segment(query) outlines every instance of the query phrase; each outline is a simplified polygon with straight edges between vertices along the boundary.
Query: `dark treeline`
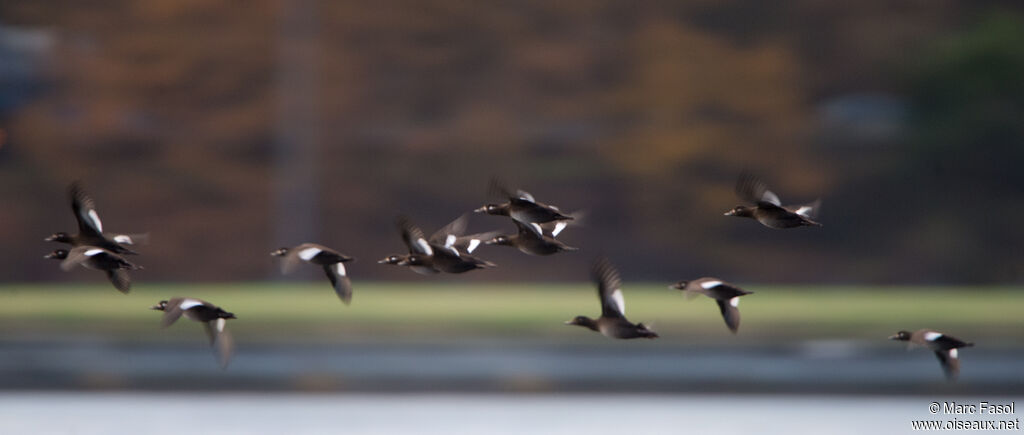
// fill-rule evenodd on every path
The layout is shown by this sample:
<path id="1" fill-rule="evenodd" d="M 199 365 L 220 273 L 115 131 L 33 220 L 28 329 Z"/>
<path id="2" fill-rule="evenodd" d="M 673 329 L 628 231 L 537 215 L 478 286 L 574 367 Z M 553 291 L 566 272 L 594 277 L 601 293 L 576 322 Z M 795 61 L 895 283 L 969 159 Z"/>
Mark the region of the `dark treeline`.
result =
<path id="1" fill-rule="evenodd" d="M 75 229 L 64 189 L 78 178 L 94 196 L 107 228 L 127 232 L 151 231 L 152 245 L 141 248 L 139 281 L 260 280 L 277 273 L 270 250 L 314 240 L 359 258 L 350 268 L 353 279 L 423 279 L 407 271 L 376 264 L 377 259 L 403 250 L 392 219 L 406 213 L 428 232 L 488 201 L 487 184 L 493 175 L 568 210 L 586 209 L 585 223 L 560 236 L 581 251 L 547 258 L 526 257 L 510 249 L 486 247 L 477 252 L 500 267 L 455 278 L 462 280 L 582 280 L 599 252 L 611 257 L 627 278 L 669 281 L 711 275 L 741 282 L 943 283 L 1020 283 L 1024 278 L 1024 170 L 1024 8 L 1013 2 L 844 2 L 788 1 L 757 4 L 739 1 L 651 2 L 584 1 L 470 2 L 273 2 L 109 0 L 89 7 L 49 0 L 0 3 L 0 275 L 4 281 L 87 280 L 78 274 L 65 274 L 41 257 L 55 247 L 41 240 L 54 231 Z M 823 198 L 822 227 L 777 231 L 721 214 L 738 203 L 732 187 L 743 168 L 757 172 L 787 204 Z M 470 230 L 515 229 L 504 219 L 474 215 Z"/>

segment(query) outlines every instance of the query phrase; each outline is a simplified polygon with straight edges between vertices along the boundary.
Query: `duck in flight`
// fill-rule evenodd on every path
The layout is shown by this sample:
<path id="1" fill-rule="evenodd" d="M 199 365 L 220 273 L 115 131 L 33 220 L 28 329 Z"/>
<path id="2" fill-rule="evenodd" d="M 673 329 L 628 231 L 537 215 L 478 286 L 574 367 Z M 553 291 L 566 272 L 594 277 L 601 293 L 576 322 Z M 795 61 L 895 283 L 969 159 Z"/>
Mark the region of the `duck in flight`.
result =
<path id="1" fill-rule="evenodd" d="M 162 300 L 150 308 L 153 310 L 162 311 L 161 327 L 166 328 L 174 323 L 182 316 L 202 324 L 221 367 L 226 368 L 232 356 L 234 346 L 232 337 L 226 328 L 226 319 L 237 319 L 234 314 L 226 311 L 219 307 L 201 299 L 185 297 L 176 297 L 169 300 Z"/>
<path id="2" fill-rule="evenodd" d="M 70 250 L 60 249 L 54 251 L 43 257 L 49 259 L 62 260 L 60 267 L 63 271 L 68 271 L 80 265 L 86 268 L 103 271 L 116 289 L 125 294 L 129 293 L 131 286 L 131 281 L 128 270 L 142 269 L 142 267 L 129 262 L 118 255 L 105 249 L 93 246 L 78 246 Z"/>
<path id="3" fill-rule="evenodd" d="M 739 205 L 723 214 L 729 216 L 751 218 L 770 228 L 779 229 L 793 228 L 804 226 L 823 226 L 814 220 L 820 207 L 820 199 L 809 204 L 798 206 L 783 206 L 777 195 L 768 189 L 766 184 L 759 179 L 749 173 L 745 172 L 740 177 L 736 186 L 736 193 L 742 199 L 754 204 L 753 206 Z"/>
<path id="4" fill-rule="evenodd" d="M 913 346 L 922 346 L 932 350 L 938 359 L 948 381 L 955 381 L 959 375 L 960 365 L 958 348 L 972 347 L 975 343 L 966 342 L 951 336 L 929 329 L 921 329 L 913 332 L 902 330 L 889 337 L 890 340 L 903 341 L 908 343 L 908 349 Z"/>
<path id="5" fill-rule="evenodd" d="M 691 281 L 680 281 L 669 287 L 673 289 L 682 290 L 687 299 L 692 299 L 702 294 L 716 301 L 726 325 L 733 334 L 737 333 L 740 322 L 740 313 L 738 309 L 739 298 L 752 293 L 718 279 L 706 277 Z"/>
<path id="6" fill-rule="evenodd" d="M 79 227 L 79 232 L 73 235 L 63 232 L 56 232 L 44 240 L 70 244 L 74 247 L 85 246 L 93 246 L 121 255 L 133 255 L 138 254 L 123 245 L 135 245 L 148 242 L 148 234 L 131 234 L 103 233 L 103 226 L 98 214 L 93 198 L 85 192 L 80 183 L 76 181 L 70 185 L 68 191 L 71 202 L 71 206 Z"/>
<path id="7" fill-rule="evenodd" d="M 281 268 L 283 274 L 290 274 L 302 262 L 322 266 L 338 297 L 345 305 L 349 305 L 352 299 L 353 291 L 344 263 L 355 259 L 347 256 L 325 246 L 313 243 L 305 243 L 291 248 L 283 247 L 270 253 L 270 255 L 282 257 Z"/>
<path id="8" fill-rule="evenodd" d="M 415 272 L 426 275 L 444 272 L 456 274 L 478 269 L 496 267 L 493 263 L 468 255 L 494 234 L 494 232 L 463 236 L 467 217 L 461 216 L 436 232 L 427 239 L 421 229 L 404 216 L 399 216 L 395 223 L 409 252 L 401 255 L 389 255 L 377 263 L 409 267 Z"/>
<path id="9" fill-rule="evenodd" d="M 520 189 L 514 194 L 506 188 L 497 180 L 492 180 L 489 191 L 494 195 L 506 198 L 506 202 L 498 204 L 487 204 L 473 211 L 493 215 L 509 216 L 514 220 L 523 224 L 542 223 L 575 219 L 570 215 L 563 214 L 557 207 L 537 202 L 531 194 Z"/>
<path id="10" fill-rule="evenodd" d="M 623 294 L 621 288 L 621 280 L 618 272 L 606 258 L 602 257 L 595 262 L 592 271 L 592 279 L 597 285 L 597 290 L 602 308 L 600 317 L 593 319 L 586 316 L 578 316 L 564 323 L 584 327 L 600 333 L 607 337 L 621 339 L 645 338 L 650 339 L 658 338 L 658 334 L 642 323 L 631 323 L 624 315 L 625 307 Z"/>

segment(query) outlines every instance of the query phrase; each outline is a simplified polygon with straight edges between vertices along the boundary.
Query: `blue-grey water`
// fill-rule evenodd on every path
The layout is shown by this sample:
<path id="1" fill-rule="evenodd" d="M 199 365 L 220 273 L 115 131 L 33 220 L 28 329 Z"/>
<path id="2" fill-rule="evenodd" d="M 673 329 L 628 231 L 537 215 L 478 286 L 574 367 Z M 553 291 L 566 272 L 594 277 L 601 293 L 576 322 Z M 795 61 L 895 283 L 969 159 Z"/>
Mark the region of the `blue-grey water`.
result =
<path id="1" fill-rule="evenodd" d="M 80 435 L 157 434 L 294 434 L 558 434 L 617 435 L 630 434 L 791 434 L 912 434 L 911 420 L 1019 419 L 1019 415 L 994 416 L 930 414 L 928 407 L 934 401 L 977 403 L 990 397 L 880 396 L 704 395 L 652 395 L 648 394 L 576 395 L 404 394 L 335 394 L 95 393 L 0 392 L 0 434 L 73 434 Z M 1021 397 L 1003 397 L 1000 401 L 1021 403 Z"/>
<path id="2" fill-rule="evenodd" d="M 528 392 L 705 393 L 709 392 L 857 394 L 1024 394 L 1024 350 L 1019 348 L 979 347 L 961 351 L 962 373 L 958 383 L 946 383 L 934 354 L 925 350 L 908 351 L 897 343 L 888 346 L 852 341 L 811 341 L 780 345 L 713 346 L 703 345 L 652 346 L 634 345 L 588 345 L 508 341 L 457 341 L 438 343 L 380 343 L 288 344 L 239 346 L 227 371 L 219 369 L 210 350 L 201 342 L 146 344 L 80 338 L 72 340 L 0 341 L 0 390 L 290 391 L 353 392 Z"/>

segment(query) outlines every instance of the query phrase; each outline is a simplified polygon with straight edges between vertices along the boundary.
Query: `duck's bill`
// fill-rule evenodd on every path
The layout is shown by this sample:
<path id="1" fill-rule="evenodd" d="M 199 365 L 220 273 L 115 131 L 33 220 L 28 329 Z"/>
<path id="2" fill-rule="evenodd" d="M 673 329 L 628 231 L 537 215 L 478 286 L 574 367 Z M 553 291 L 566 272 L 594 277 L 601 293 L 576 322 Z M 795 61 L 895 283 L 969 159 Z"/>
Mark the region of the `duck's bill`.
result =
<path id="1" fill-rule="evenodd" d="M 888 337 L 889 340 L 895 340 L 899 339 L 899 335 L 893 335 Z"/>
<path id="2" fill-rule="evenodd" d="M 488 209 L 486 208 L 488 207 L 484 206 L 473 210 L 475 213 L 479 213 L 484 212 Z"/>
<path id="3" fill-rule="evenodd" d="M 729 210 L 722 215 L 727 216 L 734 216 L 736 214 L 735 211 L 731 210 Z"/>

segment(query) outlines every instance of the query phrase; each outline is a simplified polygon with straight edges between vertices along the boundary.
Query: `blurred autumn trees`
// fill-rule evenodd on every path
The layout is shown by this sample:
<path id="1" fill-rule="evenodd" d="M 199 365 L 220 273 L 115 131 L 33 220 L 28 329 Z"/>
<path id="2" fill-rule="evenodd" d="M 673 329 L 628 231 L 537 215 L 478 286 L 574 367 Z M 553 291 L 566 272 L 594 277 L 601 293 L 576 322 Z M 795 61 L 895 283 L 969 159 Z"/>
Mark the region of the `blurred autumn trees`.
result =
<path id="1" fill-rule="evenodd" d="M 485 202 L 487 180 L 496 175 L 566 209 L 588 209 L 587 225 L 566 232 L 567 242 L 585 249 L 577 254 L 536 260 L 502 250 L 482 251 L 503 267 L 460 279 L 523 279 L 584 279 L 587 262 L 600 251 L 616 259 L 629 277 L 671 279 L 717 274 L 741 281 L 946 282 L 1019 282 L 1024 276 L 1021 231 L 1013 218 L 1022 214 L 1022 29 L 1020 8 L 1009 2 L 936 3 L 894 2 L 833 3 L 804 0 L 753 4 L 737 1 L 649 2 L 582 1 L 489 3 L 397 0 L 373 2 L 313 2 L 312 42 L 302 46 L 313 75 L 315 123 L 316 222 L 310 236 L 361 259 L 353 276 L 390 279 L 415 277 L 370 261 L 402 247 L 390 222 L 397 213 L 408 213 L 428 231 Z M 0 3 L 0 25 L 51 31 L 55 40 L 38 72 L 44 90 L 0 116 L 9 144 L 0 150 L 0 236 L 9 248 L 0 253 L 0 268 L 7 280 L 69 279 L 38 258 L 51 248 L 39 240 L 53 231 L 74 228 L 62 190 L 71 179 L 83 179 L 93 192 L 109 229 L 153 232 L 154 246 L 144 249 L 147 280 L 258 280 L 274 272 L 267 252 L 276 246 L 273 194 L 275 146 L 281 142 L 282 50 L 297 49 L 282 39 L 281 17 L 296 1 L 99 1 L 92 4 L 46 0 Z M 822 231 L 778 232 L 720 215 L 737 202 L 731 190 L 736 174 L 746 167 L 760 173 L 786 203 L 825 198 Z M 852 136 L 868 127 L 848 113 L 885 114 L 897 128 L 880 136 Z M 473 230 L 508 225 L 496 218 L 473 216 Z M 822 115 L 834 113 L 850 128 L 831 128 Z M 884 95 L 885 99 L 857 99 L 858 95 Z"/>

